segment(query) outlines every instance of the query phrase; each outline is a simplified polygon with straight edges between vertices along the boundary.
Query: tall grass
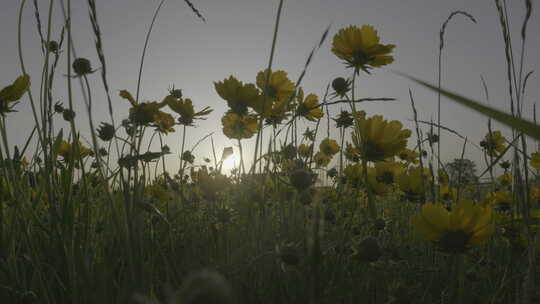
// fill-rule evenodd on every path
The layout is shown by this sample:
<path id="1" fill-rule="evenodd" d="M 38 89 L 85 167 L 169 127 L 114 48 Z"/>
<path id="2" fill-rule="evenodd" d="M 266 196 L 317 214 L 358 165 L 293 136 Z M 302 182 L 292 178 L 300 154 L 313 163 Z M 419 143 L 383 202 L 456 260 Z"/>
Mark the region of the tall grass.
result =
<path id="1" fill-rule="evenodd" d="M 540 270 L 536 261 L 540 244 L 538 198 L 528 194 L 539 188 L 527 138 L 540 139 L 539 125 L 524 119 L 524 91 L 531 72 L 525 74 L 527 29 L 533 2 L 525 0 L 526 14 L 522 24 L 520 57 L 515 58 L 505 0 L 495 0 L 504 39 L 511 114 L 507 114 L 442 88 L 442 55 L 445 29 L 454 16 L 463 15 L 475 22 L 474 17 L 463 11 L 452 12 L 441 28 L 437 85 L 407 76 L 439 94 L 437 123 L 422 120 L 423 113 L 417 111 L 412 91 L 408 91 L 415 124 L 416 142 L 389 161 L 368 159 L 357 142 L 368 140 L 359 116 L 364 102 L 391 101 L 395 98 L 361 97 L 357 89 L 363 70 L 356 67 L 340 89 L 335 83 L 321 86 L 324 96 L 314 107 L 300 109 L 297 93 L 317 52 L 323 50 L 331 27 L 327 27 L 309 54 L 285 104 L 291 108 L 281 122 L 269 124 L 264 107 L 268 104 L 277 41 L 285 1 L 278 2 L 262 93 L 262 110 L 258 115 L 252 162 L 241 149 L 249 140 L 237 137 L 242 165 L 229 175 L 221 173 L 224 159 L 217 160 L 212 133 L 199 140 L 190 150 L 184 142 L 193 123 L 174 120 L 172 125 L 182 133 L 179 173 L 166 172 L 164 137 L 172 133 L 165 107 L 186 98 L 173 88 L 161 102 L 149 103 L 140 100 L 145 59 L 153 28 L 165 1 L 157 3 L 142 48 L 135 97 L 123 90 L 119 96 L 131 102 L 131 109 L 123 116 L 114 108 L 115 88 L 110 87 L 109 71 L 96 0 L 86 1 L 99 66 L 93 69 L 78 53 L 73 37 L 71 0 L 48 1 L 45 15 L 36 0 L 32 1 L 42 53 L 41 79 L 34 79 L 24 98 L 29 100 L 35 125 L 22 151 L 10 145 L 5 121 L 23 113 L 0 112 L 0 298 L 2 303 L 392 303 L 535 303 L 539 296 L 534 289 Z M 464 139 L 460 162 L 466 158 L 466 147 L 477 145 L 444 125 L 439 104 L 444 96 L 513 128 L 512 136 L 494 156 L 483 146 L 489 173 L 491 182 L 487 191 L 477 184 L 462 184 L 465 172 L 458 171 L 457 179 L 445 184 L 441 179 L 446 169 L 440 153 L 441 130 Z M 510 190 L 512 203 L 507 211 L 493 210 L 496 230 L 486 242 L 459 252 L 445 251 L 444 239 L 421 240 L 415 221 L 433 202 L 455 212 L 465 199 L 475 200 L 475 207 L 496 205 L 494 195 Z M 100 77 L 107 103 L 108 121 L 99 123 L 93 119 L 97 91 L 90 78 Z M 26 0 L 21 0 L 18 25 L 18 49 L 22 76 L 31 74 L 23 56 L 22 29 Z M 315 153 L 320 133 L 330 146 L 332 123 L 339 125 L 338 152 L 325 155 L 323 143 Z M 508 186 L 494 173 L 493 167 L 509 157 L 512 161 L 512 181 Z M 210 136 L 214 161 L 199 161 L 204 155 L 189 156 Z M 349 119 L 331 118 L 329 109 L 344 104 L 350 108 Z M 67 87 L 66 105 L 54 104 L 52 95 L 59 86 Z M 320 109 L 325 115 L 304 123 L 305 111 Z M 62 28 L 57 34 L 53 28 L 54 11 L 61 10 Z M 76 93 L 83 95 L 84 113 L 75 113 Z M 200 21 L 207 22 L 193 2 L 184 1 Z M 192 119 L 204 119 L 208 109 L 191 112 Z M 89 126 L 81 126 L 78 119 L 82 115 L 88 116 Z M 89 144 L 81 140 L 85 128 L 89 128 Z M 0 111 L 13 104 L 0 99 Z M 434 127 L 438 134 L 437 153 L 434 148 Z M 488 122 L 487 138 L 496 134 Z M 63 59 L 66 65 L 65 73 L 58 70 Z M 159 140 L 159 151 L 154 151 L 153 140 Z M 301 128 L 307 125 L 312 132 L 302 133 Z M 144 111 L 154 111 L 149 119 Z M 329 161 L 339 152 L 339 160 Z M 336 162 L 339 170 L 328 167 Z M 478 221 L 479 214 L 467 220 Z"/>

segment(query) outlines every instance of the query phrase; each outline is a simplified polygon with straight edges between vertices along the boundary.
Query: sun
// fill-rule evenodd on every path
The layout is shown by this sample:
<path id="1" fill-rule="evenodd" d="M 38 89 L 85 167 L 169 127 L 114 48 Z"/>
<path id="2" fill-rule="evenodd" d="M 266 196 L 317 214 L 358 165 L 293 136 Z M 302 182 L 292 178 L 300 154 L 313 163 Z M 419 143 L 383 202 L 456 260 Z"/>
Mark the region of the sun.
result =
<path id="1" fill-rule="evenodd" d="M 235 168 L 237 164 L 236 163 L 236 159 L 235 155 L 231 155 L 224 160 L 223 159 L 222 168 L 225 172 L 228 172 Z"/>

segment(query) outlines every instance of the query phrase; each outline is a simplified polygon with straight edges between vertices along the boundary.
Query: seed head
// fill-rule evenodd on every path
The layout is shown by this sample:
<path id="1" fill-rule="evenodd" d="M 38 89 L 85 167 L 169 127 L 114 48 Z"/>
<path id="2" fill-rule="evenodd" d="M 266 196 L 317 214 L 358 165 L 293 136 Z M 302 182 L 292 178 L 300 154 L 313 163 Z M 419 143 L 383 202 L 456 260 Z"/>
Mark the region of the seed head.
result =
<path id="1" fill-rule="evenodd" d="M 69 122 L 73 120 L 74 119 L 76 115 L 75 112 L 69 109 L 64 109 L 63 113 L 62 111 L 63 118 L 64 120 Z"/>
<path id="2" fill-rule="evenodd" d="M 113 139 L 115 134 L 115 127 L 110 124 L 103 122 L 98 130 L 98 137 L 104 141 L 109 141 Z"/>
<path id="3" fill-rule="evenodd" d="M 76 58 L 73 63 L 72 66 L 74 71 L 77 76 L 80 76 L 92 73 L 95 71 L 91 69 L 91 64 L 89 60 L 85 58 Z"/>
<path id="4" fill-rule="evenodd" d="M 335 78 L 332 82 L 332 87 L 335 92 L 334 94 L 337 96 L 343 97 L 350 89 L 350 81 L 347 80 L 342 77 L 337 77 L 339 78 Z"/>

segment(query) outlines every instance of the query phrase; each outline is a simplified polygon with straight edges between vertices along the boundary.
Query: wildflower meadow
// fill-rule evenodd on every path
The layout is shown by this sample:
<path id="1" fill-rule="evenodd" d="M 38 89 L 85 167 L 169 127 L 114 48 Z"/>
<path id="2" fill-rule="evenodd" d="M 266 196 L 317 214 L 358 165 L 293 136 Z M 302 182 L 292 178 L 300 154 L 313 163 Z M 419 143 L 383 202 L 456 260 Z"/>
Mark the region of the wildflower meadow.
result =
<path id="1" fill-rule="evenodd" d="M 146 55 L 160 48 L 149 44 L 166 0 L 155 1 L 155 11 L 148 13 L 143 49 L 129 50 L 141 54 L 138 75 L 124 75 L 134 81 L 131 88 L 111 86 L 110 59 L 104 41 L 98 0 L 82 1 L 86 10 L 85 23 L 73 18 L 71 0 L 18 1 L 18 24 L 1 24 L 17 32 L 18 41 L 2 41 L 18 47 L 19 70 L 1 69 L 1 73 L 12 81 L 0 84 L 0 303 L 188 303 L 370 303 L 393 304 L 422 303 L 540 303 L 540 127 L 536 122 L 535 96 L 527 96 L 527 86 L 537 86 L 538 80 L 525 62 L 528 37 L 538 35 L 540 29 L 527 27 L 536 10 L 533 0 L 518 1 L 525 13 L 523 19 L 509 19 L 506 0 L 493 0 L 493 13 L 500 22 L 492 26 L 502 34 L 505 75 L 495 75 L 507 82 L 505 110 L 460 93 L 459 88 L 446 89 L 443 77 L 445 31 L 453 28 L 451 22 L 477 22 L 466 10 L 448 12 L 448 19 L 440 20 L 439 48 L 432 50 L 440 64 L 433 66 L 434 81 L 393 69 L 400 45 L 385 36 L 378 26 L 361 22 L 338 28 L 330 24 L 321 34 L 303 62 L 298 63 L 299 74 L 274 62 L 286 8 L 284 0 L 275 1 L 271 42 L 264 68 L 253 67 L 250 78 L 239 77 L 233 65 L 225 78 L 209 74 L 202 85 L 219 98 L 209 103 L 191 96 L 181 84 L 162 86 L 162 93 L 149 99 L 139 91 L 153 78 L 143 78 Z M 431 95 L 439 112 L 426 114 L 411 90 L 402 92 L 400 103 L 406 103 L 411 121 L 395 121 L 382 112 L 367 111 L 364 105 L 395 102 L 396 96 L 367 97 L 359 84 L 382 71 Z M 477 141 L 453 129 L 441 111 L 441 104 L 461 104 L 463 111 L 478 113 L 486 120 L 483 139 Z M 303 84 L 318 53 L 329 53 L 343 74 L 314 89 Z M 31 23 L 39 38 L 40 58 L 25 56 L 21 24 Z M 85 24 L 94 57 L 77 57 L 74 30 Z M 194 27 L 208 19 L 195 1 L 177 2 L 188 12 Z M 461 153 L 450 159 L 442 157 L 446 137 L 457 139 Z M 220 121 L 221 128 L 201 134 L 201 125 L 208 120 Z M 12 121 L 30 121 L 29 133 L 9 127 Z M 483 163 L 472 162 L 464 151 L 470 148 L 483 158 Z M 105 113 L 103 121 L 94 118 L 97 111 Z M 10 143 L 13 134 L 24 145 Z M 519 36 L 509 29 L 519 26 Z"/>

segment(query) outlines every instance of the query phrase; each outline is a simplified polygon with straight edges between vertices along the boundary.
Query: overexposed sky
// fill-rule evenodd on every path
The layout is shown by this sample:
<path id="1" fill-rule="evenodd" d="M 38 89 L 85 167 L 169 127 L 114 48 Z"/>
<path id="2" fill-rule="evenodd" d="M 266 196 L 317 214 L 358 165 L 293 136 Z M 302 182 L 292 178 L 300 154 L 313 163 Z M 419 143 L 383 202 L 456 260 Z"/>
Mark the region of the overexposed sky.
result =
<path id="1" fill-rule="evenodd" d="M 340 28 L 351 25 L 371 24 L 377 29 L 383 44 L 396 44 L 394 64 L 359 78 L 358 93 L 362 97 L 396 97 L 395 102 L 365 104 L 361 106 L 369 115 L 382 114 L 387 118 L 401 120 L 408 128 L 413 128 L 408 89 L 412 89 L 421 120 L 436 120 L 436 94 L 388 71 L 397 70 L 436 83 L 440 26 L 453 10 L 465 10 L 475 17 L 479 23 L 473 24 L 460 15 L 449 23 L 443 57 L 443 87 L 482 101 L 486 100 L 480 77 L 486 80 L 490 96 L 490 104 L 509 112 L 504 46 L 494 1 L 482 0 L 363 0 L 288 0 L 284 5 L 273 68 L 286 70 L 292 80 L 297 80 L 309 53 L 327 26 L 331 24 L 330 36 L 316 55 L 303 82 L 304 91 L 322 96 L 328 83 L 336 77 L 349 75 L 343 64 L 330 52 L 332 37 Z M 197 128 L 189 128 L 186 147 L 190 147 L 208 133 L 214 132 L 214 142 L 219 154 L 224 146 L 236 145 L 235 141 L 227 139 L 221 132 L 221 117 L 228 107 L 215 91 L 213 83 L 232 75 L 245 82 L 254 82 L 256 74 L 267 66 L 278 0 L 192 0 L 194 4 L 206 18 L 206 23 L 201 22 L 182 0 L 167 0 L 160 14 L 150 40 L 142 81 L 142 100 L 161 100 L 173 84 L 194 102 L 196 110 L 208 105 L 215 109 L 208 120 L 197 122 Z M 140 0 L 97 1 L 98 17 L 103 33 L 104 47 L 117 122 L 126 117 L 130 105 L 118 97 L 118 90 L 127 89 L 135 93 L 139 63 L 146 32 L 158 1 Z M 20 1 L 6 0 L 0 12 L 0 40 L 2 44 L 0 55 L 0 87 L 6 86 L 21 73 L 17 48 L 17 26 Z M 23 54 L 33 81 L 32 91 L 37 97 L 39 90 L 39 81 L 43 62 L 32 1 L 27 1 L 22 22 Z M 487 119 L 444 99 L 442 124 L 455 130 L 478 144 L 487 131 Z M 95 69 L 99 65 L 89 19 L 87 1 L 73 0 L 73 33 L 77 55 L 91 60 Z M 17 107 L 18 112 L 9 114 L 7 120 L 10 143 L 22 146 L 34 123 L 26 96 Z M 540 69 L 540 36 L 540 19 L 534 10 L 529 25 L 525 71 Z M 99 75 L 95 73 L 91 78 L 95 109 L 94 116 L 96 126 L 102 121 L 109 121 L 105 96 Z M 519 34 L 525 10 L 525 1 L 509 1 L 509 14 L 516 55 L 520 51 Z M 454 136 L 443 136 L 442 158 L 448 160 L 460 157 L 462 141 Z M 540 95 L 540 79 L 534 74 L 530 77 L 525 99 L 527 116 Z M 66 102 L 65 77 L 65 53 L 56 81 L 55 100 Z M 53 2 L 52 39 L 59 39 L 62 22 L 59 0 Z M 88 139 L 88 123 L 82 100 L 76 97 L 77 122 Z M 199 161 L 204 157 L 211 157 L 211 141 L 204 141 L 195 153 Z M 165 141 L 174 152 L 178 152 L 181 132 L 166 136 Z M 470 145 L 465 156 L 483 165 L 480 152 Z M 49 1 L 39 0 L 42 23 L 46 27 Z M 245 152 L 251 160 L 253 139 L 244 141 Z M 168 155 L 168 164 L 172 171 L 178 166 L 176 156 Z M 67 123 L 59 119 L 56 128 L 68 127 Z M 334 106 L 331 114 L 338 114 L 341 106 Z M 511 134 L 503 128 L 504 135 Z"/>

